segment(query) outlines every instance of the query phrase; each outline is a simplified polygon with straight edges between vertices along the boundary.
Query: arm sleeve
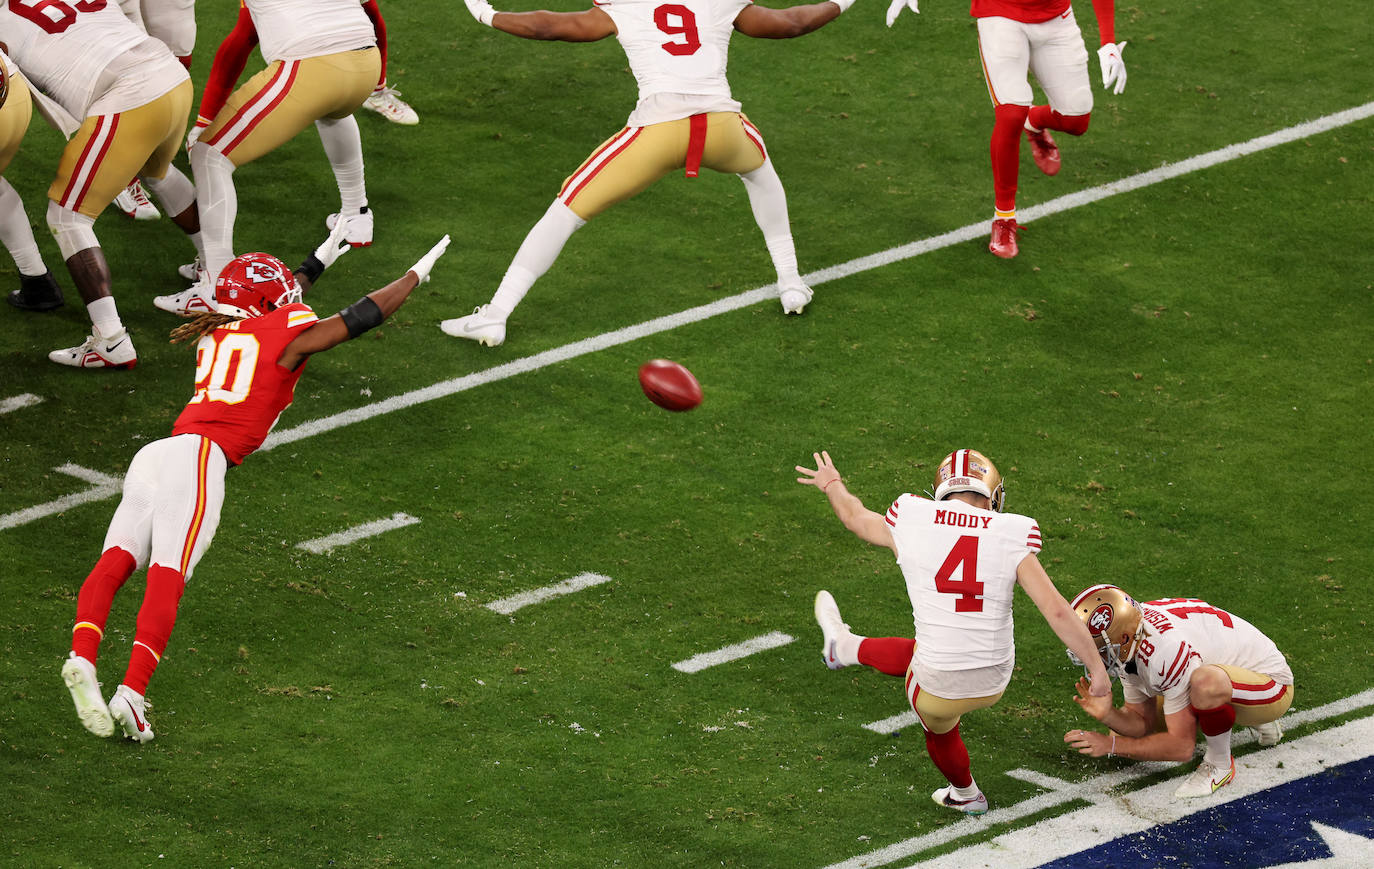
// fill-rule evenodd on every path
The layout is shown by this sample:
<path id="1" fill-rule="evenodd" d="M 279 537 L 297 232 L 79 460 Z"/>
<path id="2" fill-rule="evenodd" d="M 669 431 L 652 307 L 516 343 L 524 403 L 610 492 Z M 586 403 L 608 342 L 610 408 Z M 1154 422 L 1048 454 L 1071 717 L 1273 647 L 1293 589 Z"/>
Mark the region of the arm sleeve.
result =
<path id="1" fill-rule="evenodd" d="M 377 0 L 366 0 L 362 4 L 362 8 L 372 23 L 381 59 L 381 72 L 378 85 L 384 84 L 386 80 L 386 72 L 388 53 L 386 25 L 376 1 Z"/>
<path id="2" fill-rule="evenodd" d="M 198 112 L 197 124 L 208 124 L 225 104 L 244 69 L 251 52 L 258 43 L 258 36 L 247 7 L 241 3 L 237 23 L 218 48 L 206 83 L 204 87 Z"/>
<path id="3" fill-rule="evenodd" d="M 1100 46 L 1115 42 L 1114 25 L 1114 0 L 1092 0 L 1092 7 L 1099 26 Z"/>

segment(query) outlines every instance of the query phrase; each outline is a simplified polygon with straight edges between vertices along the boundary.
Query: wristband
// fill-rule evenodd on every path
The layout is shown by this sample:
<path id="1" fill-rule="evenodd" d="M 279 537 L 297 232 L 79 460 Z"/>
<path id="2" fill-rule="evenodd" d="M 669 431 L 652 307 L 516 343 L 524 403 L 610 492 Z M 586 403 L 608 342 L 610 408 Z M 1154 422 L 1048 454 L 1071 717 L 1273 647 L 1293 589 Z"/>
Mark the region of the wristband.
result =
<path id="1" fill-rule="evenodd" d="M 381 324 L 385 318 L 376 302 L 369 296 L 365 296 L 338 313 L 346 326 L 350 339 L 355 338 L 367 331 Z"/>
<path id="2" fill-rule="evenodd" d="M 325 270 L 325 266 L 313 253 L 308 256 L 296 270 L 300 274 L 307 279 L 312 286 L 319 278 Z"/>
<path id="3" fill-rule="evenodd" d="M 829 485 L 841 481 L 841 477 L 837 477 L 820 487 L 822 492 L 825 492 Z M 834 3 L 834 0 L 830 1 Z"/>

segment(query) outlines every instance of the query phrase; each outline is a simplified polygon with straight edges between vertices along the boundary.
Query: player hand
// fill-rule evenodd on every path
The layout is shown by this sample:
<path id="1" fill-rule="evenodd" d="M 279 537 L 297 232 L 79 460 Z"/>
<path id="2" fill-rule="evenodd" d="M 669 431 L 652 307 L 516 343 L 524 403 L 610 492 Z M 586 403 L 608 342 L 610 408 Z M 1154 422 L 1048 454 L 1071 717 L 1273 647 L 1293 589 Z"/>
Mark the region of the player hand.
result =
<path id="1" fill-rule="evenodd" d="M 800 465 L 794 467 L 796 471 L 807 476 L 797 478 L 798 483 L 813 485 L 824 491 L 826 486 L 841 478 L 826 450 L 819 453 L 812 453 L 817 466 L 814 470 Z"/>
<path id="2" fill-rule="evenodd" d="M 1074 700 L 1087 714 L 1099 721 L 1104 721 L 1113 709 L 1113 703 L 1110 684 L 1110 680 L 1100 687 L 1085 676 L 1080 678 L 1076 684 L 1076 693 Z M 1106 690 L 1101 696 L 1094 691 L 1100 690 L 1104 686 Z"/>
<path id="3" fill-rule="evenodd" d="M 910 8 L 914 13 L 919 14 L 918 4 L 918 0 L 892 0 L 886 14 L 886 23 L 889 28 L 892 27 L 903 8 Z"/>
<path id="4" fill-rule="evenodd" d="M 191 148 L 198 140 L 200 136 L 208 127 L 208 123 L 202 124 L 198 120 L 188 133 L 186 139 L 186 150 L 189 152 Z"/>
<path id="5" fill-rule="evenodd" d="M 1108 754 L 1112 744 L 1112 739 L 1109 735 L 1094 731 L 1072 730 L 1065 734 L 1064 741 L 1077 751 L 1082 754 L 1094 757 L 1100 757 Z"/>
<path id="6" fill-rule="evenodd" d="M 314 257 L 326 268 L 330 267 L 341 255 L 352 248 L 344 239 L 347 229 L 345 220 L 340 219 L 335 221 L 335 225 L 328 237 L 313 253 Z"/>
<path id="7" fill-rule="evenodd" d="M 1118 43 L 1107 43 L 1101 46 L 1098 50 L 1104 89 L 1112 89 L 1113 94 L 1121 94 L 1124 90 L 1127 78 L 1127 74 L 1123 58 L 1123 54 L 1126 41 Z M 1116 87 L 1111 88 L 1114 82 Z"/>
<path id="8" fill-rule="evenodd" d="M 465 0 L 466 6 L 473 17 L 481 23 L 492 27 L 492 20 L 496 11 L 488 0 Z"/>
<path id="9" fill-rule="evenodd" d="M 430 273 L 436 262 L 444 253 L 450 242 L 450 236 L 446 234 L 442 239 L 409 270 L 417 275 L 420 285 L 430 280 Z"/>

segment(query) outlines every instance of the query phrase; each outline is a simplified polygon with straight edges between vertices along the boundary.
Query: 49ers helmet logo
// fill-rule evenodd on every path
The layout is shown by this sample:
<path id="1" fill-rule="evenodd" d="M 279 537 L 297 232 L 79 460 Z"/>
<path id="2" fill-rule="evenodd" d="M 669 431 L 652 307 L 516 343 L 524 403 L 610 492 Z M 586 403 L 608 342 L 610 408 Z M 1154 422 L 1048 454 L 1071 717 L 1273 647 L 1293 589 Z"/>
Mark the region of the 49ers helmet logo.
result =
<path id="1" fill-rule="evenodd" d="M 1087 626 L 1092 636 L 1098 636 L 1112 624 L 1114 612 L 1110 604 L 1103 603 L 1092 612 L 1087 621 Z"/>

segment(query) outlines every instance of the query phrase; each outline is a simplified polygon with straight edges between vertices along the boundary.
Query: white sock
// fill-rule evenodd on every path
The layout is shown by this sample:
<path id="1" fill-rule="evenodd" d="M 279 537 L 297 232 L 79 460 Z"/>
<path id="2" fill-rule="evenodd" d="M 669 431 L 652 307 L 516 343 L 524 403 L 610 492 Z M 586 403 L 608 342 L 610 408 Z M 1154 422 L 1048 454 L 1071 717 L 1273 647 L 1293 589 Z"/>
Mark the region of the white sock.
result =
<path id="1" fill-rule="evenodd" d="M 764 240 L 777 273 L 779 285 L 800 283 L 796 253 L 791 233 L 785 191 L 770 159 L 757 169 L 739 176 L 745 185 L 755 219 L 764 236 Z"/>
<path id="2" fill-rule="evenodd" d="M 203 261 L 210 275 L 216 276 L 233 258 L 233 232 L 237 208 L 237 198 L 232 176 L 235 168 L 232 160 L 216 149 L 198 141 L 192 148 L 190 154 L 200 218 Z"/>
<path id="3" fill-rule="evenodd" d="M 511 263 L 490 303 L 491 313 L 507 319 L 530 288 L 552 265 L 570 236 L 586 222 L 559 200 L 555 200 L 527 235 Z"/>
<path id="4" fill-rule="evenodd" d="M 1219 768 L 1229 768 L 1231 761 L 1231 732 L 1229 730 L 1215 736 L 1208 736 L 1204 734 L 1206 747 L 1204 754 L 1204 761 L 1211 763 Z"/>
<path id="5" fill-rule="evenodd" d="M 118 314 L 115 299 L 111 296 L 106 296 L 87 304 L 87 309 L 97 337 L 107 338 L 112 336 L 123 328 L 122 322 Z"/>
<path id="6" fill-rule="evenodd" d="M 41 276 L 47 272 L 20 196 L 7 180 L 0 178 L 0 240 L 13 258 L 17 269 L 22 276 Z"/>
<path id="7" fill-rule="evenodd" d="M 169 166 L 167 174 L 161 179 L 146 177 L 141 179 L 151 193 L 156 197 L 164 212 L 171 216 L 179 215 L 191 206 L 195 201 L 196 191 L 190 179 L 175 166 Z"/>
<path id="8" fill-rule="evenodd" d="M 355 214 L 367 204 L 364 161 L 359 127 L 354 117 L 350 115 L 341 119 L 321 119 L 316 121 L 316 126 L 334 174 L 341 198 L 341 214 L 348 215 Z"/>
<path id="9" fill-rule="evenodd" d="M 858 652 L 860 644 L 867 638 L 847 631 L 836 638 L 835 655 L 838 662 L 844 666 L 854 666 L 859 664 Z"/>
<path id="10" fill-rule="evenodd" d="M 955 799 L 962 800 L 971 800 L 976 798 L 981 792 L 980 788 L 976 785 L 976 780 L 971 780 L 970 786 L 966 788 L 961 788 L 951 784 L 951 794 Z"/>

